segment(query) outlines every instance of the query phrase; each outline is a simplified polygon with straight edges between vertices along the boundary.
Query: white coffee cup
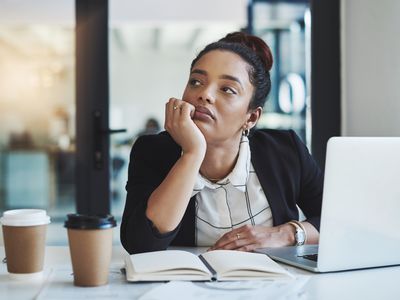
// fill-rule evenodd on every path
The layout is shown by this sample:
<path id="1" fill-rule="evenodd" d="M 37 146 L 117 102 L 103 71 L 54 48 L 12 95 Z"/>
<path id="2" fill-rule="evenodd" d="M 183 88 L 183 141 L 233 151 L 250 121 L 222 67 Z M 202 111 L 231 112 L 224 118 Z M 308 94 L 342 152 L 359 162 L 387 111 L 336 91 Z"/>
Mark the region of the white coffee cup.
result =
<path id="1" fill-rule="evenodd" d="M 14 210 L 5 211 L 0 219 L 0 223 L 2 224 L 4 243 L 7 263 L 7 267 L 10 277 L 17 279 L 33 279 L 42 277 L 46 234 L 47 225 L 50 223 L 50 219 L 45 210 L 35 209 L 18 209 Z"/>

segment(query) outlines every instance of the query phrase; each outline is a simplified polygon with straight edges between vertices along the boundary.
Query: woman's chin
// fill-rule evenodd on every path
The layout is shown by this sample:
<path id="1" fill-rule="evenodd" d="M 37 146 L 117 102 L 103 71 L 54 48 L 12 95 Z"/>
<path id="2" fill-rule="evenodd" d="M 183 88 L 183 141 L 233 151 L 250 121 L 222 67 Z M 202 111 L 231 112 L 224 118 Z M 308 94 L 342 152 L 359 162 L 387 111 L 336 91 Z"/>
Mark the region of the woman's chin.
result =
<path id="1" fill-rule="evenodd" d="M 195 119 L 193 120 L 196 125 L 205 137 L 207 141 L 207 137 L 209 137 L 210 133 L 215 132 L 215 129 L 208 123 L 202 122 L 204 121 L 196 120 Z"/>

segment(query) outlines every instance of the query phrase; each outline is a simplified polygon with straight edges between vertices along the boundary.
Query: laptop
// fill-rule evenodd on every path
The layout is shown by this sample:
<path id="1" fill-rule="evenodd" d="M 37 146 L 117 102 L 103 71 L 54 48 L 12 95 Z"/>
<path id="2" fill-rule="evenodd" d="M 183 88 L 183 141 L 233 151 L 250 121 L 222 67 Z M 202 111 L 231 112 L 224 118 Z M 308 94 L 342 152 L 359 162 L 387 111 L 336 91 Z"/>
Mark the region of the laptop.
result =
<path id="1" fill-rule="evenodd" d="M 325 171 L 319 244 L 277 248 L 262 248 L 255 251 L 266 254 L 275 260 L 314 272 L 330 272 L 396 265 L 400 265 L 400 137 L 334 137 L 328 140 Z"/>

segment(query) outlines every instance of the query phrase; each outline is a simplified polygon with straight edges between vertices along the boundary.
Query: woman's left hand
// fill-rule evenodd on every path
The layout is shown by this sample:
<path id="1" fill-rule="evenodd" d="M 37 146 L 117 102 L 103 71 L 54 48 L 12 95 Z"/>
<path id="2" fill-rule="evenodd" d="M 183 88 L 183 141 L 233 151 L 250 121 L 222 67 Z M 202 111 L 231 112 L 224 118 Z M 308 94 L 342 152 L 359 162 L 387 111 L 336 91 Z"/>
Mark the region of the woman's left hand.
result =
<path id="1" fill-rule="evenodd" d="M 289 224 L 283 224 L 278 226 L 272 227 L 245 225 L 239 228 L 237 228 L 223 235 L 209 250 L 221 250 L 223 249 L 228 250 L 251 251 L 257 248 L 290 246 L 295 243 L 293 226 Z"/>

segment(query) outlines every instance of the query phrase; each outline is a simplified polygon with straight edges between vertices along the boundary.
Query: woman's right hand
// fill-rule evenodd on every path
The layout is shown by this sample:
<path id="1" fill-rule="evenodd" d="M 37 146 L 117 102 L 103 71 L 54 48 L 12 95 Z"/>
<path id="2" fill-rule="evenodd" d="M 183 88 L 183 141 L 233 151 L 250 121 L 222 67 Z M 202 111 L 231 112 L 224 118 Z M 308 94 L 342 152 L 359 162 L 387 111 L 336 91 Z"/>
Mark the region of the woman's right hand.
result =
<path id="1" fill-rule="evenodd" d="M 181 156 L 175 163 L 159 186 L 152 192 L 147 202 L 146 215 L 149 220 L 151 220 L 155 228 L 161 233 L 165 233 L 173 231 L 181 222 L 189 203 L 200 167 L 204 159 L 206 148 L 206 141 L 204 136 L 191 117 L 194 113 L 195 107 L 187 102 L 175 98 L 171 98 L 166 105 L 165 118 L 165 128 L 172 137 L 181 147 L 183 152 Z"/>
<path id="2" fill-rule="evenodd" d="M 165 117 L 165 129 L 182 148 L 184 154 L 189 153 L 193 153 L 204 156 L 206 149 L 206 141 L 204 136 L 192 119 L 195 107 L 189 103 L 175 98 L 170 98 L 166 104 Z"/>

